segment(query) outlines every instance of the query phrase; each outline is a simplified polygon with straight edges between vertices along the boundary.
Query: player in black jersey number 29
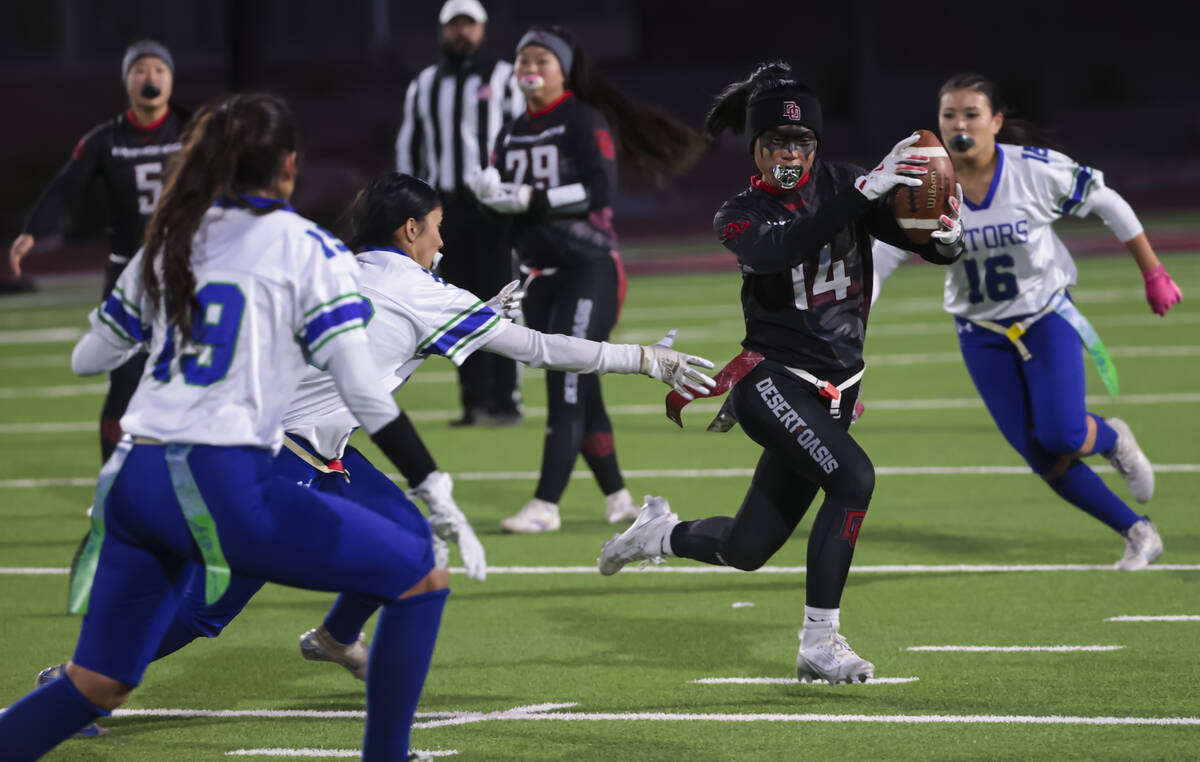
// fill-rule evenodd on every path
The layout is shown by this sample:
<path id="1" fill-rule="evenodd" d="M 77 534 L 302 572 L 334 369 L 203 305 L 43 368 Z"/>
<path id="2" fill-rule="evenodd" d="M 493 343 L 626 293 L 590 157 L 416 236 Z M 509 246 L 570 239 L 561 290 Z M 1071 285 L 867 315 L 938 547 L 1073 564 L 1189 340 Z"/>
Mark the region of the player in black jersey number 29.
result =
<path id="1" fill-rule="evenodd" d="M 181 148 L 180 137 L 188 113 L 171 103 L 174 66 L 170 52 L 158 42 L 144 40 L 129 46 L 122 61 L 122 72 L 130 107 L 123 113 L 96 126 L 79 141 L 66 165 L 43 192 L 30 214 L 21 233 L 11 246 L 9 260 L 15 274 L 21 275 L 20 261 L 31 252 L 36 239 L 57 231 L 64 217 L 79 206 L 92 179 L 103 181 L 109 213 L 107 229 L 110 254 L 104 287 L 104 298 L 109 294 L 122 270 L 141 245 L 145 225 L 157 205 L 164 183 L 163 174 L 168 158 Z M 110 386 L 101 415 L 101 440 L 102 460 L 107 460 L 122 435 L 119 423 L 141 375 L 147 356 L 141 352 L 110 374 Z"/>
<path id="2" fill-rule="evenodd" d="M 493 165 L 469 182 L 478 199 L 492 210 L 513 216 L 513 244 L 524 270 L 533 274 L 522 306 L 529 328 L 605 342 L 616 322 L 624 292 L 624 277 L 617 251 L 611 206 L 616 190 L 618 156 L 657 176 L 682 172 L 694 162 L 705 144 L 703 136 L 662 112 L 630 103 L 591 69 L 578 46 L 563 28 L 534 26 L 518 42 L 515 69 L 519 85 L 525 93 L 527 111 L 498 133 Z M 550 371 L 546 373 L 548 416 L 541 471 L 534 497 L 515 515 L 500 522 L 505 531 L 529 533 L 557 530 L 560 526 L 558 505 L 580 451 L 606 497 L 606 516 L 610 524 L 631 519 L 638 513 L 618 467 L 612 427 L 601 396 L 600 380 L 596 376 Z"/>
<path id="3" fill-rule="evenodd" d="M 761 65 L 748 80 L 730 85 L 717 99 L 706 126 L 714 135 L 726 129 L 743 133 L 760 174 L 721 207 L 713 222 L 718 237 L 737 257 L 743 277 L 741 295 L 747 331 L 743 351 L 718 377 L 717 394 L 731 388 L 728 400 L 714 426 L 723 430 L 736 419 L 763 451 L 737 517 L 720 516 L 681 523 L 662 497 L 650 499 L 631 528 L 603 545 L 599 571 L 611 575 L 631 561 L 672 555 L 748 570 L 760 568 L 788 539 L 820 488 L 825 494 L 808 538 L 805 614 L 797 660 L 798 679 L 843 682 L 864 681 L 874 675 L 874 665 L 856 655 L 838 631 L 840 601 L 860 528 L 873 491 L 875 472 L 870 459 L 847 431 L 864 366 L 862 352 L 870 300 L 872 236 L 916 251 L 932 263 L 950 264 L 961 255 L 961 223 L 947 215 L 930 245 L 916 246 L 907 240 L 892 216 L 888 195 L 897 184 L 919 185 L 928 159 L 912 148 L 916 135 L 902 141 L 870 172 L 846 163 L 820 161 L 815 154 L 822 135 L 821 105 L 815 95 L 795 80 L 786 64 Z"/>

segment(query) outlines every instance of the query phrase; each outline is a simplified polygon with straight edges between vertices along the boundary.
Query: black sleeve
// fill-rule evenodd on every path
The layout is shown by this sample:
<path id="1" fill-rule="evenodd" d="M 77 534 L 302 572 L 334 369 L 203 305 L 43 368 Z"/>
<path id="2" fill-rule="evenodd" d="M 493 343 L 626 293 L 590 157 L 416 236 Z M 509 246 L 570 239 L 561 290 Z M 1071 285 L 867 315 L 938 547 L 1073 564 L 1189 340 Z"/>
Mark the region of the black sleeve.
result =
<path id="1" fill-rule="evenodd" d="M 35 237 L 42 237 L 56 231 L 65 215 L 76 208 L 82 199 L 88 185 L 98 168 L 104 126 L 100 126 L 90 132 L 78 142 L 69 160 L 46 188 L 30 212 L 22 231 Z"/>
<path id="2" fill-rule="evenodd" d="M 806 260 L 815 260 L 820 254 L 821 249 L 841 231 L 850 226 L 868 210 L 870 203 L 863 195 L 852 187 L 847 187 L 820 206 L 817 212 L 810 217 L 798 218 L 782 224 L 773 224 L 760 214 L 740 204 L 725 204 L 714 219 L 714 231 L 725 246 L 737 255 L 740 264 L 752 272 L 760 274 L 786 271 Z"/>
<path id="3" fill-rule="evenodd" d="M 930 263 L 941 265 L 954 264 L 960 257 L 964 248 L 960 244 L 954 253 L 949 255 L 942 253 L 934 242 L 921 245 L 911 241 L 896 222 L 889 203 L 890 193 L 875 201 L 865 218 L 869 233 L 878 239 L 901 249 L 917 254 Z"/>

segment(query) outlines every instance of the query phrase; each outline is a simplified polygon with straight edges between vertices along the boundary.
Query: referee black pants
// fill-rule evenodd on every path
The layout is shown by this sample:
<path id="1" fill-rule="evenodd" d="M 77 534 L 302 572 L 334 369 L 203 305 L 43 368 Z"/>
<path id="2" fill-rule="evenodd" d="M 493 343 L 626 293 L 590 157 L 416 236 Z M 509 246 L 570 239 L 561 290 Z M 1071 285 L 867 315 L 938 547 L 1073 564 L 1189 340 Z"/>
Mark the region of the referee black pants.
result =
<path id="1" fill-rule="evenodd" d="M 467 192 L 466 197 L 447 194 L 443 200 L 444 216 L 442 231 L 444 256 L 438 272 L 447 282 L 469 291 L 485 301 L 493 296 L 516 276 L 509 234 L 510 220 L 483 207 Z M 476 352 L 458 368 L 463 411 L 467 419 L 481 414 L 511 416 L 517 413 L 517 370 L 515 361 L 490 352 Z"/>
<path id="2" fill-rule="evenodd" d="M 858 535 L 874 489 L 875 469 L 869 458 L 847 431 L 859 386 L 842 391 L 840 419 L 831 418 L 829 402 L 811 384 L 796 377 L 781 364 L 764 360 L 729 392 L 735 414 L 744 431 L 764 449 L 738 514 L 734 517 L 721 516 L 678 524 L 670 536 L 674 555 L 746 570 L 758 569 L 783 546 L 805 514 L 819 488 L 826 493 L 809 534 L 807 555 L 806 604 L 823 608 L 838 608 Z"/>

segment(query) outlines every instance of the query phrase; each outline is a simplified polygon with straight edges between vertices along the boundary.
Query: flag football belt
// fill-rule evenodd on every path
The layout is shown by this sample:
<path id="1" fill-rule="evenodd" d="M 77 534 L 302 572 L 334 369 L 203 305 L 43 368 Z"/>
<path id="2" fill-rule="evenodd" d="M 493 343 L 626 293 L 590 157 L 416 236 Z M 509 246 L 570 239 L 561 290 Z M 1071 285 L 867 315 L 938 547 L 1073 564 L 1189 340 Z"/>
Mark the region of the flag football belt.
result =
<path id="1" fill-rule="evenodd" d="M 320 472 L 330 474 L 334 473 L 342 475 L 347 483 L 351 482 L 349 472 L 345 469 L 340 459 L 325 461 L 307 450 L 297 441 L 289 435 L 285 434 L 283 440 L 283 446 L 306 463 Z"/>
<path id="2" fill-rule="evenodd" d="M 696 392 L 696 398 L 711 398 L 727 393 L 733 386 L 765 359 L 760 353 L 744 350 L 724 366 L 714 377 L 715 386 L 706 392 Z M 840 418 L 840 393 L 859 382 L 865 372 L 865 367 L 838 386 L 821 379 L 801 369 L 786 367 L 791 373 L 813 385 L 823 397 L 831 400 L 830 413 L 833 418 Z M 736 420 L 730 403 L 727 399 L 717 414 L 707 427 L 708 431 L 723 433 L 731 429 Z M 666 416 L 682 428 L 681 409 L 691 401 L 673 390 L 666 396 Z"/>
<path id="3" fill-rule="evenodd" d="M 221 548 L 215 524 L 187 462 L 192 444 L 169 444 L 152 437 L 134 436 L 123 440 L 101 470 L 94 495 L 90 532 L 69 587 L 68 610 L 72 613 L 86 613 L 92 585 L 105 532 L 104 506 L 109 492 L 133 446 L 142 445 L 166 447 L 166 463 L 175 495 L 179 503 L 190 533 L 200 551 L 205 567 L 205 605 L 215 604 L 227 590 L 231 579 L 231 571 Z"/>
<path id="4" fill-rule="evenodd" d="M 765 359 L 763 355 L 749 350 L 743 350 L 723 367 L 714 377 L 715 385 L 706 392 L 693 392 L 697 398 L 711 398 L 725 394 L 742 378 Z M 692 401 L 673 389 L 666 397 L 666 416 L 682 428 L 681 409 Z M 736 421 L 731 412 L 727 412 L 728 401 L 709 425 L 707 430 L 722 433 L 729 430 Z"/>
<path id="5" fill-rule="evenodd" d="M 1117 397 L 1119 386 L 1115 366 L 1098 334 L 1086 318 L 1066 295 L 1065 289 L 1060 289 L 1053 294 L 1047 305 L 1034 314 L 1007 327 L 993 321 L 973 318 L 964 318 L 969 322 L 990 331 L 1006 337 L 1015 346 L 1023 361 L 1028 361 L 1033 357 L 1020 338 L 1039 320 L 1051 312 L 1056 313 L 1070 324 L 1078 335 L 1097 369 L 1101 379 L 1112 397 Z"/>
<path id="6" fill-rule="evenodd" d="M 798 377 L 814 386 L 822 396 L 830 400 L 830 414 L 833 419 L 839 419 L 841 414 L 841 392 L 857 384 L 865 373 L 865 364 L 862 369 L 837 386 L 828 381 L 820 379 L 802 369 L 787 367 L 789 371 Z"/>

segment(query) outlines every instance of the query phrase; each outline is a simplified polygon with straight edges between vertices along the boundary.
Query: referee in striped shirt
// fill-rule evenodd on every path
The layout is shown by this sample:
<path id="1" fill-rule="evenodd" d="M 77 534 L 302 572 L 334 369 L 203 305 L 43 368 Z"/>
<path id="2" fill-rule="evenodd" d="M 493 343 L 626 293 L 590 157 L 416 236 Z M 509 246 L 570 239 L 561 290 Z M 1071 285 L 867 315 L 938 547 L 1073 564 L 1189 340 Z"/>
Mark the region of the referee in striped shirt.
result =
<path id="1" fill-rule="evenodd" d="M 512 64 L 495 58 L 482 47 L 487 15 L 479 0 L 447 0 L 439 14 L 443 46 L 441 61 L 422 70 L 408 87 L 396 147 L 398 171 L 420 177 L 442 193 L 444 215 L 442 234 L 447 254 L 438 271 L 450 283 L 487 299 L 514 278 L 515 271 L 508 237 L 508 219 L 480 205 L 465 183 L 469 173 L 488 166 L 495 139 L 502 126 L 524 112 L 524 99 L 516 85 Z M 516 362 L 491 353 L 476 353 L 459 368 L 463 417 L 450 425 L 511 425 L 519 422 Z"/>

